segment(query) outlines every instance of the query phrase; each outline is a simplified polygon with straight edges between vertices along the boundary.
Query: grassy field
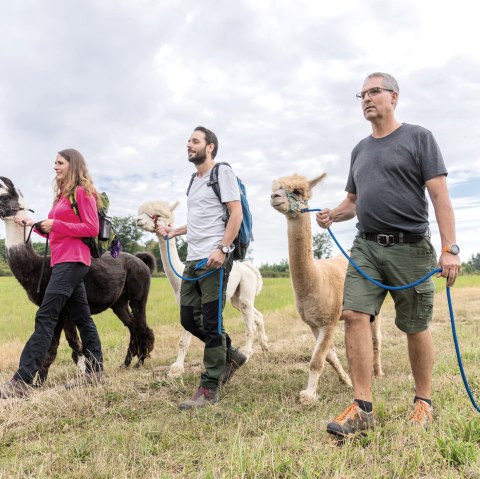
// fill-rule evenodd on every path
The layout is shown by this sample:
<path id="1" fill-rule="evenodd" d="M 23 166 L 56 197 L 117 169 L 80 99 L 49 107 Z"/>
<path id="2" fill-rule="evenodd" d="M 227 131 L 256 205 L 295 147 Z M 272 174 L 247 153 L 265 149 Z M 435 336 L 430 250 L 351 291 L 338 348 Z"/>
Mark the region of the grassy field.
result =
<path id="1" fill-rule="evenodd" d="M 107 381 L 102 387 L 65 391 L 62 384 L 76 374 L 68 347 L 63 339 L 58 358 L 51 370 L 48 383 L 27 400 L 0 400 L 0 478 L 339 478 L 480 478 L 480 416 L 471 405 L 462 383 L 455 356 L 443 283 L 438 281 L 432 330 L 437 352 L 434 379 L 435 422 L 427 431 L 414 429 L 405 424 L 410 412 L 414 386 L 408 363 L 405 337 L 394 327 L 392 304 L 388 299 L 384 309 L 383 350 L 384 378 L 374 382 L 375 406 L 382 426 L 364 437 L 338 445 L 325 431 L 325 424 L 352 400 L 352 391 L 340 384 L 332 369 L 327 365 L 320 381 L 318 403 L 307 408 L 299 405 L 298 394 L 306 385 L 308 363 L 314 342 L 312 334 L 297 316 L 288 279 L 265 279 L 263 293 L 257 299 L 257 308 L 263 312 L 271 347 L 268 354 L 256 353 L 224 390 L 220 404 L 194 412 L 180 412 L 176 405 L 196 389 L 202 365 L 202 346 L 195 339 L 187 356 L 186 373 L 182 379 L 167 379 L 168 366 L 174 361 L 179 334 L 178 313 L 170 287 L 165 279 L 153 279 L 148 311 L 148 320 L 156 335 L 156 348 L 142 369 L 120 369 L 128 342 L 127 331 L 111 311 L 97 316 L 96 321 L 103 343 Z M 8 380 L 18 364 L 19 355 L 33 328 L 33 319 L 36 310 L 14 278 L 0 278 L 0 380 Z M 479 360 L 480 277 L 461 277 L 452 292 L 457 328 L 465 369 L 475 398 L 480 402 Z M 227 329 L 238 345 L 243 344 L 243 323 L 237 311 L 228 306 L 225 315 Z M 337 332 L 337 354 L 346 367 L 342 323 Z"/>

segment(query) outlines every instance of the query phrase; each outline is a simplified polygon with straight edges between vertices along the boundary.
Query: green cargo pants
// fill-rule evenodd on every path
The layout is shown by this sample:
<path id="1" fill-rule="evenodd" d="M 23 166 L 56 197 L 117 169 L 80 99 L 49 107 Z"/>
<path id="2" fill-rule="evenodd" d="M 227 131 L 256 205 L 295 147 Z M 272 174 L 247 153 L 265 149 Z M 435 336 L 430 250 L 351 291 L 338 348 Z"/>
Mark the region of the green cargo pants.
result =
<path id="1" fill-rule="evenodd" d="M 219 378 L 224 368 L 226 360 L 226 349 L 231 346 L 231 339 L 225 331 L 222 320 L 221 334 L 219 334 L 218 327 L 220 273 L 218 272 L 197 281 L 182 281 L 181 292 L 181 324 L 185 329 L 205 343 L 203 362 L 205 369 L 201 376 L 201 386 L 212 389 L 218 386 Z M 225 304 L 228 279 L 233 263 L 233 257 L 229 254 L 225 259 L 223 267 L 222 311 Z M 197 260 L 186 262 L 183 277 L 197 278 L 211 270 L 205 266 L 196 270 Z"/>

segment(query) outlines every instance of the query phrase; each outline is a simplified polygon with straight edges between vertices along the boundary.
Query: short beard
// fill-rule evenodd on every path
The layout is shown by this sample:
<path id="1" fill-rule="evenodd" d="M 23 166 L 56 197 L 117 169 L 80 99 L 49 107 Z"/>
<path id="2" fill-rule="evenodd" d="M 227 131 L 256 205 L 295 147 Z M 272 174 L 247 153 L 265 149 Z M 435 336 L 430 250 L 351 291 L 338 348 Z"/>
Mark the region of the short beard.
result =
<path id="1" fill-rule="evenodd" d="M 205 147 L 203 151 L 199 151 L 194 157 L 189 157 L 188 160 L 190 162 L 197 166 L 202 165 L 206 160 L 206 149 Z"/>

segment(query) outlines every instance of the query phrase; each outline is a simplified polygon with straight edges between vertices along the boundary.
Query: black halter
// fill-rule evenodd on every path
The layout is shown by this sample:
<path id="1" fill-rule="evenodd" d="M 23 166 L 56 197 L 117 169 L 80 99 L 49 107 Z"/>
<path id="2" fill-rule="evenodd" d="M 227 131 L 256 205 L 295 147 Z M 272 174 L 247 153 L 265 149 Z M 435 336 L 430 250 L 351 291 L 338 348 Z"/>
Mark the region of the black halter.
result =
<path id="1" fill-rule="evenodd" d="M 3 218 L 14 216 L 20 211 L 29 211 L 33 213 L 35 211 L 33 210 L 28 208 L 14 207 L 4 207 L 0 206 L 0 217 Z"/>

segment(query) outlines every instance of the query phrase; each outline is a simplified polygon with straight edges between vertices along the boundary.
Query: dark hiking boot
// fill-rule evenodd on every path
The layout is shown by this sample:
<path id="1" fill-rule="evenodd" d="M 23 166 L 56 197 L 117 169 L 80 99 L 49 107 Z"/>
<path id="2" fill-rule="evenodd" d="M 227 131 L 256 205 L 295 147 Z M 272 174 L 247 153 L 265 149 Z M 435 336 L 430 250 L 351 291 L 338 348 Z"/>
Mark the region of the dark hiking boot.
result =
<path id="1" fill-rule="evenodd" d="M 222 386 L 229 382 L 232 377 L 237 370 L 248 360 L 247 356 L 241 352 L 239 348 L 230 350 L 231 352 L 227 352 L 226 364 L 220 376 L 219 381 L 219 385 Z"/>
<path id="2" fill-rule="evenodd" d="M 200 386 L 192 398 L 179 404 L 178 406 L 181 410 L 185 410 L 205 407 L 205 406 L 217 403 L 219 400 L 219 394 L 217 388 L 211 389 Z"/>
<path id="3" fill-rule="evenodd" d="M 361 433 L 364 433 L 368 430 L 374 428 L 377 422 L 373 412 L 367 413 L 360 408 L 356 402 L 353 402 L 350 406 L 331 422 L 327 426 L 327 432 L 338 437 L 343 437 L 343 438 Z"/>
<path id="4" fill-rule="evenodd" d="M 29 396 L 32 391 L 32 386 L 18 379 L 12 378 L 12 379 L 0 385 L 0 399 L 17 398 L 25 398 Z"/>
<path id="5" fill-rule="evenodd" d="M 433 407 L 423 400 L 417 399 L 414 404 L 414 410 L 410 417 L 410 424 L 416 426 L 424 427 L 425 428 L 434 420 L 432 415 L 433 411 Z"/>
<path id="6" fill-rule="evenodd" d="M 65 384 L 65 389 L 70 390 L 79 387 L 103 385 L 105 381 L 103 371 L 97 371 L 95 372 L 91 372 L 79 375 L 79 376 Z"/>

